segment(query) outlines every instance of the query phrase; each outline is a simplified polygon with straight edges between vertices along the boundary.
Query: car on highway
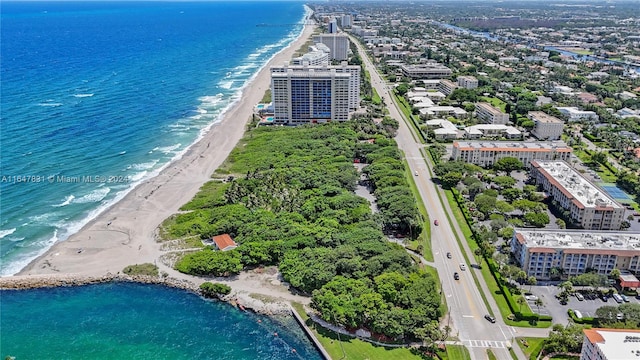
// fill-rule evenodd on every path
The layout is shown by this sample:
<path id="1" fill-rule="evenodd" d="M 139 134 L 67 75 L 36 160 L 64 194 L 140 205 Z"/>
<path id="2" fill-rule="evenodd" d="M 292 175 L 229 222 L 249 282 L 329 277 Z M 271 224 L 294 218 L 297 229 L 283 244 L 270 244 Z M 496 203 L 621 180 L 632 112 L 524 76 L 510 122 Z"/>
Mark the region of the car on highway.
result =
<path id="1" fill-rule="evenodd" d="M 449 260 L 450 259 L 452 258 L 452 254 L 449 252 L 447 252 L 446 256 Z"/>
<path id="2" fill-rule="evenodd" d="M 490 315 L 488 314 L 484 316 L 485 319 L 492 323 L 495 323 L 496 321 L 496 319 Z"/>
<path id="3" fill-rule="evenodd" d="M 459 280 L 459 274 L 458 272 L 454 272 L 454 278 L 455 280 Z"/>
<path id="4" fill-rule="evenodd" d="M 464 271 L 466 270 L 466 265 L 464 263 L 460 263 L 460 265 L 459 265 L 461 270 Z"/>
<path id="5" fill-rule="evenodd" d="M 415 173 L 415 176 L 418 176 L 418 171 L 415 171 L 414 175 Z"/>
<path id="6" fill-rule="evenodd" d="M 439 221 L 437 219 L 434 221 L 434 225 L 438 226 L 439 225 Z"/>

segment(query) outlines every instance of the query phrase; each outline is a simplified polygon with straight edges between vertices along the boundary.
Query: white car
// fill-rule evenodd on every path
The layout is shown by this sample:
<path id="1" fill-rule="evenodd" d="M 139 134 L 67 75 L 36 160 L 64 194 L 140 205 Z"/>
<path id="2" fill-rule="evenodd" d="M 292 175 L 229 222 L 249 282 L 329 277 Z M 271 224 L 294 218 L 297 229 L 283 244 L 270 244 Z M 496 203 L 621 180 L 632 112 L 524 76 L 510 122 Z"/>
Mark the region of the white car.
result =
<path id="1" fill-rule="evenodd" d="M 418 176 L 418 171 L 415 171 L 415 176 Z"/>
<path id="2" fill-rule="evenodd" d="M 460 263 L 460 268 L 463 272 L 464 271 L 466 270 L 466 265 L 464 263 Z"/>

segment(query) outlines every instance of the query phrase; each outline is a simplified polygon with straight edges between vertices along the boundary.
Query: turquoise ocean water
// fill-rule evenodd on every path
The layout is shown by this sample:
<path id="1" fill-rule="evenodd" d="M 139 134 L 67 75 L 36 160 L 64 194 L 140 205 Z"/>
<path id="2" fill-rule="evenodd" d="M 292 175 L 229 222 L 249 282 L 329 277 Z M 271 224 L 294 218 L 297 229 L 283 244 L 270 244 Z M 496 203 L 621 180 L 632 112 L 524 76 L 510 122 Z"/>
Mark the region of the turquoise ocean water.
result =
<path id="1" fill-rule="evenodd" d="M 23 291 L 0 291 L 2 307 L 0 314 L 0 356 L 15 356 L 16 360 L 31 359 L 90 359 L 94 360 L 111 359 L 191 359 L 251 360 L 256 359 L 290 360 L 299 359 L 322 359 L 293 319 L 289 317 L 276 319 L 238 310 L 220 302 L 206 301 L 195 295 L 184 291 L 160 286 L 129 283 L 110 283 L 69 288 L 42 289 Z"/>
<path id="2" fill-rule="evenodd" d="M 304 4 L 296 2 L 132 2 L 8 2 L 2 1 L 0 15 L 0 80 L 0 276 L 13 275 L 57 241 L 64 240 L 104 209 L 122 197 L 137 183 L 156 174 L 173 159 L 179 157 L 239 96 L 247 82 L 270 58 L 300 34 L 305 13 Z"/>

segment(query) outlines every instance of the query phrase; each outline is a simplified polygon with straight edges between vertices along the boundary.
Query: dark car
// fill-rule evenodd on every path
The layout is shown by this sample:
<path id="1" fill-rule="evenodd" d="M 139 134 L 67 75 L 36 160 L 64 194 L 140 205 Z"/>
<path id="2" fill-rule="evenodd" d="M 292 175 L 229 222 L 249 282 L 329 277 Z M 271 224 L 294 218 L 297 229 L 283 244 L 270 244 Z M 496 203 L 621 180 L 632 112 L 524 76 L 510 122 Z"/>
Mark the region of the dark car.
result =
<path id="1" fill-rule="evenodd" d="M 451 259 L 452 257 L 451 253 L 449 252 L 448 251 L 446 255 L 448 259 Z"/>
<path id="2" fill-rule="evenodd" d="M 484 316 L 485 319 L 492 323 L 495 323 L 496 321 L 496 319 L 490 315 L 488 314 Z"/>
<path id="3" fill-rule="evenodd" d="M 458 272 L 454 272 L 454 278 L 455 280 L 459 280 L 459 276 Z"/>
<path id="4" fill-rule="evenodd" d="M 600 295 L 602 296 L 600 297 L 603 302 L 608 302 L 609 297 L 608 296 L 603 294 L 604 295 Z"/>
<path id="5" fill-rule="evenodd" d="M 439 225 L 439 221 L 437 220 L 435 220 L 434 223 L 434 225 L 438 226 Z"/>

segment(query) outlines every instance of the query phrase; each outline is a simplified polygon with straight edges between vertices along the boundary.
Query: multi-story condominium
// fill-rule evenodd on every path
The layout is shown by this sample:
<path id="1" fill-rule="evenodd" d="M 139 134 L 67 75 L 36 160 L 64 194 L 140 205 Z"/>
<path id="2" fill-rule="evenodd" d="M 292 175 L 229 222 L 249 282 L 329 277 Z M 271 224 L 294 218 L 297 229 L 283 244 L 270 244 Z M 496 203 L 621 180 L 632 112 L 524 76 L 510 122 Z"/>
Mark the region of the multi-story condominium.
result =
<path id="1" fill-rule="evenodd" d="M 549 279 L 552 275 L 552 269 L 562 270 L 557 273 L 565 276 L 574 276 L 585 273 L 588 269 L 607 276 L 614 269 L 633 272 L 640 271 L 640 233 L 603 231 L 565 230 L 543 230 L 515 229 L 511 244 L 512 255 L 528 276 L 533 276 L 539 279 Z"/>
<path id="2" fill-rule="evenodd" d="M 431 62 L 426 64 L 414 65 L 402 64 L 400 68 L 404 76 L 414 79 L 441 79 L 446 78 L 450 76 L 452 72 L 450 69 L 443 65 L 436 62 Z"/>
<path id="3" fill-rule="evenodd" d="M 560 140 L 564 126 L 564 122 L 556 117 L 547 114 L 541 111 L 530 111 L 528 114 L 528 118 L 532 120 L 535 125 L 531 132 L 538 140 Z"/>
<path id="4" fill-rule="evenodd" d="M 330 56 L 332 60 L 344 61 L 348 59 L 349 44 L 349 40 L 347 35 L 343 33 L 339 33 L 335 34 L 322 34 L 313 36 L 313 43 L 321 43 L 327 46 L 330 50 Z"/>
<path id="5" fill-rule="evenodd" d="M 627 360 L 640 358 L 640 330 L 620 329 L 590 328 L 592 329 L 583 329 L 584 338 L 580 356 L 580 360 Z"/>
<path id="6" fill-rule="evenodd" d="M 440 80 L 434 79 L 424 79 L 426 80 L 422 80 L 423 85 L 422 88 L 424 91 L 429 90 L 436 90 L 439 88 L 440 84 Z M 417 91 L 417 88 L 414 88 L 414 91 Z"/>
<path id="7" fill-rule="evenodd" d="M 325 65 L 329 64 L 330 58 L 330 50 L 325 44 L 319 43 L 309 47 L 309 52 L 301 56 L 292 59 L 291 64 L 296 65 L 302 65 L 306 64 L 312 66 Z"/>
<path id="8" fill-rule="evenodd" d="M 332 121 L 347 121 L 349 117 L 349 90 L 351 74 L 347 72 L 338 72 L 335 68 L 319 67 L 314 68 L 309 67 L 301 69 L 288 69 L 284 72 L 271 72 L 271 79 L 272 100 L 274 107 L 273 124 L 296 125 L 310 123 L 320 123 Z"/>
<path id="9" fill-rule="evenodd" d="M 534 160 L 531 165 L 530 177 L 550 196 L 557 202 L 560 207 L 569 211 L 571 219 L 585 229 L 594 230 L 619 230 L 625 213 L 625 208 L 602 189 L 590 181 L 564 161 L 552 160 Z"/>
<path id="10" fill-rule="evenodd" d="M 457 85 L 466 89 L 474 89 L 478 87 L 478 80 L 473 76 L 459 76 L 457 79 Z"/>
<path id="11" fill-rule="evenodd" d="M 319 66 L 295 65 L 290 65 L 286 63 L 281 67 L 271 67 L 271 73 L 285 73 L 288 71 L 304 71 L 312 69 L 316 71 L 330 70 L 334 70 L 338 73 L 346 73 L 350 74 L 349 81 L 349 103 L 348 101 L 349 110 L 353 111 L 359 108 L 360 100 L 360 74 L 361 68 L 357 65 L 349 65 L 345 60 L 339 65 L 325 65 Z"/>
<path id="12" fill-rule="evenodd" d="M 347 28 L 351 27 L 352 23 L 352 20 L 351 15 L 346 14 L 341 16 L 341 25 L 343 28 Z"/>
<path id="13" fill-rule="evenodd" d="M 509 120 L 509 114 L 504 113 L 499 110 L 488 103 L 481 102 L 475 104 L 476 117 L 485 123 L 494 124 L 507 124 Z"/>
<path id="14" fill-rule="evenodd" d="M 490 167 L 498 160 L 505 157 L 513 157 L 519 159 L 527 169 L 529 168 L 532 160 L 551 160 L 556 159 L 569 160 L 572 150 L 563 142 L 518 142 L 496 141 L 461 141 L 453 143 L 452 158 L 484 167 Z"/>
<path id="15" fill-rule="evenodd" d="M 563 115 L 567 116 L 569 121 L 599 121 L 599 116 L 595 112 L 591 111 L 586 111 L 580 110 L 575 107 L 559 107 L 557 108 Z"/>
<path id="16" fill-rule="evenodd" d="M 329 21 L 328 26 L 328 30 L 327 32 L 331 34 L 335 34 L 338 33 L 338 29 L 337 20 L 336 18 L 333 18 Z"/>
<path id="17" fill-rule="evenodd" d="M 440 80 L 440 82 L 438 88 L 439 91 L 448 96 L 449 95 L 457 88 L 457 85 L 451 81 L 446 79 L 442 79 L 444 80 Z"/>
<path id="18" fill-rule="evenodd" d="M 456 118 L 463 118 L 467 116 L 467 112 L 464 109 L 452 106 L 430 106 L 432 107 L 419 108 L 419 114 L 431 117 L 443 117 L 452 116 Z"/>
<path id="19" fill-rule="evenodd" d="M 467 127 L 464 129 L 466 133 L 466 138 L 471 139 L 492 138 L 522 139 L 522 132 L 514 127 L 505 125 L 497 124 L 478 124 L 471 126 Z"/>

